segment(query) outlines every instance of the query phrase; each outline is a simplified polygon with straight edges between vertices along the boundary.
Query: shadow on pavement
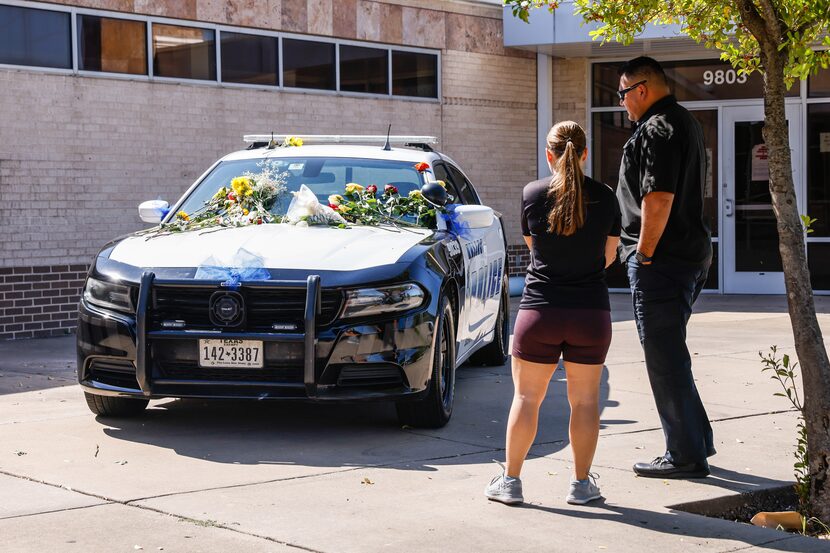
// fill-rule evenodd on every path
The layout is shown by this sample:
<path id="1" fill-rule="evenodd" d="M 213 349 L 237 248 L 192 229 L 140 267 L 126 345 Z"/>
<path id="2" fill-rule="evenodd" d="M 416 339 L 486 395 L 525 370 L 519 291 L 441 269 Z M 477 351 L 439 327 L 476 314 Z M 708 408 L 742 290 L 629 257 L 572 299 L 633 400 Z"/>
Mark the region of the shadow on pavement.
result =
<path id="1" fill-rule="evenodd" d="M 462 367 L 456 387 L 456 405 L 452 420 L 445 428 L 435 430 L 400 427 L 392 403 L 325 404 L 220 400 L 172 400 L 156 404 L 136 419 L 98 419 L 105 426 L 102 431 L 113 438 L 173 450 L 179 455 L 221 463 L 244 464 L 291 464 L 319 467 L 370 466 L 394 464 L 402 460 L 419 459 L 430 463 L 408 463 L 411 470 L 435 470 L 432 465 L 469 463 L 466 454 L 489 452 L 496 458 L 503 458 L 506 421 L 513 391 L 508 367 L 493 368 Z M 557 371 L 549 387 L 547 397 L 542 407 L 534 455 L 551 455 L 568 447 L 568 405 L 563 371 Z M 617 402 L 609 401 L 608 370 L 603 372 L 600 403 L 601 410 Z M 626 424 L 632 421 L 608 420 L 602 424 Z"/>
<path id="2" fill-rule="evenodd" d="M 740 523 L 677 512 L 666 513 L 608 504 L 602 499 L 592 503 L 589 507 L 557 508 L 533 504 L 525 504 L 519 508 L 533 509 L 561 517 L 576 517 L 589 520 L 614 522 L 660 533 L 699 538 L 706 540 L 724 538 L 743 542 L 750 546 L 763 544 L 764 549 L 791 552 L 817 552 L 822 544 L 816 539 L 796 536 L 782 532 L 764 529 Z M 556 522 L 561 525 L 561 519 L 556 518 Z M 644 551 L 648 550 L 648 546 L 644 546 Z M 686 548 L 694 545 L 690 543 Z M 596 542 L 596 537 L 591 542 Z"/>

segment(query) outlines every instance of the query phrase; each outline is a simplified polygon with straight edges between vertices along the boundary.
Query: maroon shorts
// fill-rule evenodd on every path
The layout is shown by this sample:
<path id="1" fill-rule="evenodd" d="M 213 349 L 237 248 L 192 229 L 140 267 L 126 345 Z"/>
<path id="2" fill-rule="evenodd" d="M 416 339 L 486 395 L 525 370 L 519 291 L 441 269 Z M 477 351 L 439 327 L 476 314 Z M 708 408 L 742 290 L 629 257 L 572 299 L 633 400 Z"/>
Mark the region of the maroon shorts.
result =
<path id="1" fill-rule="evenodd" d="M 565 361 L 583 364 L 604 364 L 611 340 L 611 324 L 610 311 L 595 309 L 561 308 L 556 307 L 520 308 L 515 324 L 512 351 L 513 356 L 530 362 L 551 364 L 558 363 L 561 355 Z"/>

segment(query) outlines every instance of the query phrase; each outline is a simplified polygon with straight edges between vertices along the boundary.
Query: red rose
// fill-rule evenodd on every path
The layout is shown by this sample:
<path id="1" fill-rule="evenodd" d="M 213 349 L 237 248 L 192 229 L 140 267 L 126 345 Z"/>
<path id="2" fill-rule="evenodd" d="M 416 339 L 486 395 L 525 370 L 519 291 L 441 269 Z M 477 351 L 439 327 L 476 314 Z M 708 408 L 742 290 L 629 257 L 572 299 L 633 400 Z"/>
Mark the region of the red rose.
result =
<path id="1" fill-rule="evenodd" d="M 384 189 L 384 193 L 387 194 L 394 194 L 398 193 L 398 189 L 394 186 L 390 184 L 387 184 Z"/>
<path id="2" fill-rule="evenodd" d="M 329 202 L 329 207 L 335 211 L 337 211 L 338 210 L 338 206 L 334 204 L 330 203 Z"/>
<path id="3" fill-rule="evenodd" d="M 377 186 L 373 184 L 367 187 L 366 190 L 373 195 L 375 195 L 377 192 Z"/>
<path id="4" fill-rule="evenodd" d="M 264 223 L 263 222 L 261 218 L 258 218 L 256 222 L 257 225 Z"/>
<path id="5" fill-rule="evenodd" d="M 236 199 L 235 195 L 231 193 L 229 193 L 227 198 L 232 201 L 235 201 Z"/>
<path id="6" fill-rule="evenodd" d="M 414 166 L 417 171 L 422 172 L 426 171 L 430 167 L 428 163 L 424 162 L 419 162 Z"/>

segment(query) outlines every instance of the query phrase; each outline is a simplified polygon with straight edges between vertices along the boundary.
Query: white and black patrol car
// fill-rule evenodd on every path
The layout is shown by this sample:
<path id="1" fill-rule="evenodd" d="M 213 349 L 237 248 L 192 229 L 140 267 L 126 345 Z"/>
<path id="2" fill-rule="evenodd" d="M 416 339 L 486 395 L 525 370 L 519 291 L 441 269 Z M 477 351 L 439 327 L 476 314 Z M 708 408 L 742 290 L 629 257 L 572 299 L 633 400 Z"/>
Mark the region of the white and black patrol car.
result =
<path id="1" fill-rule="evenodd" d="M 401 424 L 437 428 L 449 422 L 453 407 L 456 367 L 468 360 L 488 366 L 506 363 L 508 342 L 508 296 L 505 235 L 499 214 L 481 204 L 478 194 L 455 162 L 431 148 L 432 137 L 369 137 L 305 136 L 300 147 L 273 148 L 274 142 L 254 135 L 248 149 L 227 155 L 211 166 L 163 216 L 141 207 L 142 219 L 150 223 L 167 222 L 178 212 L 193 213 L 220 188 L 266 159 L 286 170 L 288 191 L 306 186 L 324 203 L 351 182 L 395 186 L 404 195 L 438 179 L 445 182 L 450 202 L 456 204 L 454 226 L 438 222 L 435 228 L 380 226 L 329 227 L 262 224 L 211 232 L 191 231 L 147 238 L 139 233 L 119 238 L 103 247 L 92 262 L 80 304 L 77 340 L 78 377 L 91 411 L 102 416 L 139 415 L 153 398 L 219 398 L 296 399 L 320 401 L 394 400 Z M 260 260 L 268 278 L 241 281 L 230 294 L 224 278 L 199 279 L 199 267 L 226 254 L 241 251 Z M 272 209 L 275 213 L 288 207 L 279 201 Z"/>

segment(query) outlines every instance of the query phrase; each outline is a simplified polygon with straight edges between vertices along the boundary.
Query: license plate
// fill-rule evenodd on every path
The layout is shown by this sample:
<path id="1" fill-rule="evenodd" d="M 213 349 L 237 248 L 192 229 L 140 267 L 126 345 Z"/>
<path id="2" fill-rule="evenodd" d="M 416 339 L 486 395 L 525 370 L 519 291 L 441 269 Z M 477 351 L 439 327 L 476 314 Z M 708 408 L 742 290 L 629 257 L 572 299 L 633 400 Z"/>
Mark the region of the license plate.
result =
<path id="1" fill-rule="evenodd" d="M 199 367 L 208 367 L 249 368 L 263 368 L 263 342 L 255 340 L 223 339 L 199 339 Z"/>

